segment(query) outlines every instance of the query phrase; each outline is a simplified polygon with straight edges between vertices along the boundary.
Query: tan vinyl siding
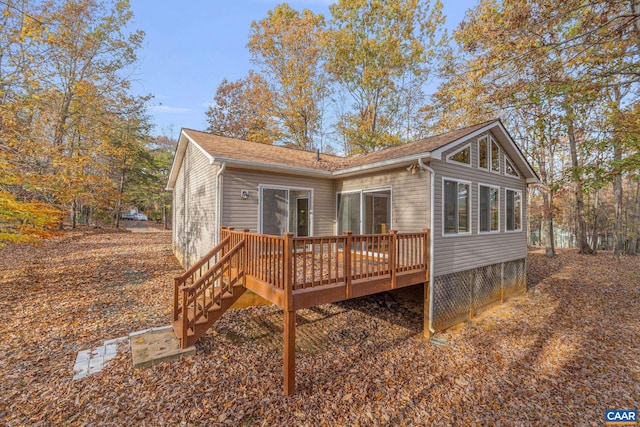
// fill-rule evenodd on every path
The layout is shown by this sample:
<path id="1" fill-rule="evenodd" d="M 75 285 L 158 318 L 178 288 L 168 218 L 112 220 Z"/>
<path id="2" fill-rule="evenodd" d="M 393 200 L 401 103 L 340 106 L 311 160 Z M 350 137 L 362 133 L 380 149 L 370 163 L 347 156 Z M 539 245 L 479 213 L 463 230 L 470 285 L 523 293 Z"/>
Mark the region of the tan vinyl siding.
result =
<path id="1" fill-rule="evenodd" d="M 184 183 L 185 177 L 184 168 L 180 168 L 173 191 L 173 200 L 172 204 L 173 208 L 173 219 L 172 226 L 173 240 L 172 238 L 174 254 L 181 264 L 184 264 L 184 230 L 185 224 Z"/>
<path id="2" fill-rule="evenodd" d="M 382 171 L 366 175 L 341 179 L 336 182 L 336 193 L 358 190 L 371 190 L 381 188 L 391 188 L 392 208 L 392 227 L 399 232 L 414 232 L 430 227 L 430 173 L 417 169 L 414 175 L 404 167 L 399 169 Z M 333 217 L 337 216 L 334 210 Z"/>
<path id="3" fill-rule="evenodd" d="M 329 235 L 334 234 L 335 212 L 335 197 L 333 180 L 282 174 L 276 174 L 264 172 L 255 172 L 227 167 L 223 175 L 223 182 L 222 225 L 235 227 L 237 229 L 248 229 L 252 232 L 258 232 L 259 220 L 259 185 L 270 185 L 291 188 L 296 187 L 313 189 L 313 232 L 314 236 Z M 241 199 L 241 190 L 248 190 L 250 196 L 246 199 Z"/>
<path id="4" fill-rule="evenodd" d="M 174 190 L 174 230 L 173 234 L 174 250 L 180 262 L 186 267 L 206 254 L 214 246 L 216 223 L 215 182 L 217 167 L 211 164 L 205 155 L 193 145 L 189 144 L 178 175 Z"/>
<path id="5" fill-rule="evenodd" d="M 500 174 L 489 172 L 478 168 L 478 147 L 477 140 L 483 136 L 471 139 L 471 167 L 445 162 L 446 156 L 467 143 L 453 147 L 442 155 L 442 160 L 432 160 L 430 165 L 436 173 L 434 193 L 434 274 L 438 276 L 506 261 L 525 258 L 527 253 L 526 225 L 527 221 L 527 190 L 524 178 L 516 178 L 504 175 L 504 151 L 500 150 Z M 443 202 L 442 198 L 443 178 L 471 182 L 471 235 L 443 235 Z M 500 187 L 499 199 L 500 231 L 496 233 L 479 233 L 478 215 L 479 183 Z M 522 230 L 517 232 L 506 232 L 506 189 L 521 190 L 523 199 Z"/>

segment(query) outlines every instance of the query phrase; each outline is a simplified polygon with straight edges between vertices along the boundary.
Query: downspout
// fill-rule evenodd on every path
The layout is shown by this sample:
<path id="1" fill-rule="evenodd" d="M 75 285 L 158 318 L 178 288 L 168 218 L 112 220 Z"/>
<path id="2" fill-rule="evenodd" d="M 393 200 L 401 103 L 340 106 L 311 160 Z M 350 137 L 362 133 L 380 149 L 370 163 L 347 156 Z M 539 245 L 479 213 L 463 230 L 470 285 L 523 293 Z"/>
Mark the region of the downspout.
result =
<path id="1" fill-rule="evenodd" d="M 434 207 L 435 179 L 435 171 L 431 168 L 423 163 L 422 158 L 418 158 L 418 164 L 420 168 L 430 173 L 431 180 L 430 197 L 430 244 L 429 289 L 429 330 L 431 335 L 435 333 L 433 326 L 433 320 L 434 290 L 433 282 L 434 278 L 434 216 L 435 212 Z"/>
<path id="2" fill-rule="evenodd" d="M 215 191 L 215 219 L 216 217 L 215 225 L 214 242 L 214 246 L 218 244 L 220 240 L 220 221 L 222 214 L 222 198 L 219 192 L 222 187 L 221 183 L 222 175 L 226 168 L 226 162 L 223 162 L 220 167 L 216 174 Z"/>

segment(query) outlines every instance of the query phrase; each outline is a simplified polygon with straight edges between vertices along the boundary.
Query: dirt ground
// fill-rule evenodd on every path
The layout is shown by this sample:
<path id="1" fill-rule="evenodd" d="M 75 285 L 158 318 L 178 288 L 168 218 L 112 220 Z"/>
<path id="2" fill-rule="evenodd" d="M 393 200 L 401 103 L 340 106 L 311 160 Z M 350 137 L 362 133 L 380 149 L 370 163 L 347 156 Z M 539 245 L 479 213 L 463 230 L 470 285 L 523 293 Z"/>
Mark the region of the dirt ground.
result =
<path id="1" fill-rule="evenodd" d="M 282 313 L 273 305 L 229 311 L 198 344 L 195 357 L 134 371 L 128 346 L 121 346 L 118 355 L 101 372 L 73 382 L 73 364 L 77 352 L 138 330 L 165 325 L 171 320 L 172 277 L 181 271 L 171 254 L 169 232 L 138 233 L 91 230 L 69 233 L 39 245 L 10 245 L 0 250 L 0 423 L 8 426 L 107 425 L 186 425 L 289 425 L 492 425 L 515 426 L 552 425 L 603 425 L 605 409 L 640 409 L 640 258 L 616 257 L 602 252 L 594 258 L 563 250 L 556 259 L 546 259 L 542 252 L 531 252 L 528 261 L 529 292 L 437 336 L 447 345 L 435 345 L 422 339 L 421 289 L 392 294 L 382 294 L 298 312 L 297 393 L 290 398 L 282 394 Z"/>

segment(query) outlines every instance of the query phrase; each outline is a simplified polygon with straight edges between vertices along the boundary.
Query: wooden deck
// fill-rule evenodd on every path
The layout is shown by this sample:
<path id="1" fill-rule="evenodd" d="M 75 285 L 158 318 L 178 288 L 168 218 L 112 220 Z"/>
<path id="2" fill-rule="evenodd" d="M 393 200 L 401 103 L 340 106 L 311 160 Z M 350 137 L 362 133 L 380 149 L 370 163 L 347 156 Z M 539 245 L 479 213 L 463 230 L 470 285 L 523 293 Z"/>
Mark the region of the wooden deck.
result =
<path id="1" fill-rule="evenodd" d="M 174 329 L 183 347 L 193 344 L 222 314 L 245 290 L 249 290 L 282 308 L 284 312 L 284 352 L 285 394 L 292 394 L 295 389 L 295 312 L 300 309 L 429 282 L 429 230 L 416 233 L 398 233 L 392 230 L 389 234 L 353 235 L 349 232 L 341 236 L 311 237 L 294 238 L 290 232 L 281 237 L 251 233 L 223 227 L 221 231 L 221 243 L 181 276 L 175 279 L 174 294 Z M 428 307 L 428 286 L 425 286 L 425 307 Z M 425 308 L 425 326 L 428 320 L 428 314 Z"/>

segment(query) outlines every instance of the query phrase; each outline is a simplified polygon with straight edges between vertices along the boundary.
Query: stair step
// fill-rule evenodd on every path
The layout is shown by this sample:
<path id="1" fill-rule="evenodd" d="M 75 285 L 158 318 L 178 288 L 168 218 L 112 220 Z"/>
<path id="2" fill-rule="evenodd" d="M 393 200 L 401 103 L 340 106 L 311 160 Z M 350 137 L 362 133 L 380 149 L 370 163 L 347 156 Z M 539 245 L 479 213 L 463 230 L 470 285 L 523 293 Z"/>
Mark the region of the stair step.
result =
<path id="1" fill-rule="evenodd" d="M 175 320 L 177 321 L 172 322 L 172 326 L 175 333 L 177 337 L 182 337 L 183 333 L 182 335 L 183 324 L 181 319 Z M 187 338 L 194 336 L 194 332 L 191 328 L 187 328 Z"/>

